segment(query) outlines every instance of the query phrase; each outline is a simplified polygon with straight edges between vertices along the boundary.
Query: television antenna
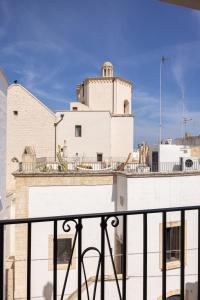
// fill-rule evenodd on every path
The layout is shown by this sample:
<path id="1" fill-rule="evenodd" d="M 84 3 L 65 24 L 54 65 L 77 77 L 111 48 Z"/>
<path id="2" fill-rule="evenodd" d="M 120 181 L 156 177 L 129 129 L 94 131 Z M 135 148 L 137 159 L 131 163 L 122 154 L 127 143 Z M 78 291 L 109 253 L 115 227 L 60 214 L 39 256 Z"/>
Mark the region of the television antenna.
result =
<path id="1" fill-rule="evenodd" d="M 166 60 L 167 61 L 171 59 L 171 57 L 169 57 L 161 56 L 160 61 L 160 92 L 159 107 L 160 121 L 159 132 L 160 130 L 159 135 L 159 142 L 161 145 L 162 141 L 162 137 L 163 125 L 162 114 L 163 116 L 162 107 L 162 80 L 163 66 Z"/>
<path id="2" fill-rule="evenodd" d="M 192 121 L 192 118 L 183 117 L 185 118 L 183 118 L 184 130 L 184 138 L 186 138 L 186 134 L 187 124 Z"/>

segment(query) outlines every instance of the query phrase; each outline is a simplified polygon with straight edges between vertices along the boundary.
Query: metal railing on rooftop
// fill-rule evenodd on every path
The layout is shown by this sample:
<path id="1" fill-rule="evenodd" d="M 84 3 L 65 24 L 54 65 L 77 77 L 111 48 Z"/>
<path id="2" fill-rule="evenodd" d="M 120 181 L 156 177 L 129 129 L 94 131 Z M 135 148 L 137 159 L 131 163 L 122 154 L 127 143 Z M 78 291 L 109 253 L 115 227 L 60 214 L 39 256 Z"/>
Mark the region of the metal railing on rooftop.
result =
<path id="1" fill-rule="evenodd" d="M 80 160 L 66 159 L 68 160 L 62 160 L 62 162 L 56 161 L 53 159 L 48 159 L 40 158 L 33 162 L 24 162 L 19 164 L 19 172 L 30 173 L 30 172 L 37 173 L 71 172 L 103 172 L 122 171 L 126 171 L 132 173 L 145 173 L 158 172 L 162 173 L 181 172 L 187 172 L 200 171 L 200 163 L 197 161 L 192 161 L 192 164 L 187 164 L 187 162 L 180 163 L 176 162 L 170 162 L 152 163 L 144 164 L 133 162 L 124 163 L 125 160 L 113 160 L 109 159 L 102 161 L 96 161 L 88 159 Z"/>

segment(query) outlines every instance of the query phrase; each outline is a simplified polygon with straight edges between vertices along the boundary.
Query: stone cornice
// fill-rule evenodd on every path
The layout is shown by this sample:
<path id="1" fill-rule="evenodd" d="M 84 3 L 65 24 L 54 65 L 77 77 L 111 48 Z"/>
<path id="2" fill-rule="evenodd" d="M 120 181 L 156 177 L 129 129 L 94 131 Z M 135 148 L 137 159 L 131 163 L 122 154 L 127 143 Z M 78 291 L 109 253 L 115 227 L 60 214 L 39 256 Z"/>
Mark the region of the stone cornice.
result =
<path id="1" fill-rule="evenodd" d="M 125 171 L 113 171 L 107 172 L 103 171 L 95 172 L 88 172 L 86 171 L 82 172 L 74 171 L 68 172 L 70 171 L 66 172 L 51 172 L 53 173 L 43 172 L 45 173 L 40 172 L 36 173 L 37 172 L 31 173 L 32 172 L 27 173 L 19 172 L 15 172 L 14 171 L 13 176 L 18 178 L 21 177 L 21 178 L 26 177 L 34 177 L 32 178 L 38 177 L 36 178 L 45 177 L 96 177 L 115 176 L 119 175 L 128 178 L 145 178 L 162 177 L 166 177 L 164 178 L 171 177 L 177 177 L 196 176 L 200 176 L 200 171 L 186 172 L 176 172 L 162 173 L 158 172 L 144 173 L 132 173 Z"/>
<path id="2" fill-rule="evenodd" d="M 97 177 L 102 176 L 100 177 L 108 176 L 112 176 L 113 174 L 113 172 L 112 171 L 108 172 L 103 171 L 101 172 L 86 172 L 88 171 L 80 172 L 76 171 L 66 172 L 45 172 L 37 172 L 39 173 L 33 172 L 26 173 L 24 172 L 18 172 L 18 171 L 11 174 L 15 177 L 53 177 L 91 177 Z"/>
<path id="3" fill-rule="evenodd" d="M 86 83 L 94 81 L 98 81 L 105 82 L 107 81 L 112 82 L 116 80 L 118 80 L 126 83 L 132 87 L 133 85 L 133 83 L 131 81 L 124 79 L 121 77 L 90 77 L 86 79 L 85 78 L 84 83 Z"/>
<path id="4" fill-rule="evenodd" d="M 112 173 L 116 173 L 114 174 L 119 175 L 123 176 L 127 178 L 144 178 L 161 177 L 166 177 L 164 178 L 171 177 L 178 177 L 195 176 L 200 176 L 200 171 L 193 171 L 181 172 L 183 171 L 177 172 L 162 172 L 164 173 L 159 172 L 143 173 L 133 173 L 125 171 L 116 171 Z"/>
<path id="5" fill-rule="evenodd" d="M 111 114 L 111 117 L 134 117 L 134 114 L 132 113 L 130 114 Z"/>

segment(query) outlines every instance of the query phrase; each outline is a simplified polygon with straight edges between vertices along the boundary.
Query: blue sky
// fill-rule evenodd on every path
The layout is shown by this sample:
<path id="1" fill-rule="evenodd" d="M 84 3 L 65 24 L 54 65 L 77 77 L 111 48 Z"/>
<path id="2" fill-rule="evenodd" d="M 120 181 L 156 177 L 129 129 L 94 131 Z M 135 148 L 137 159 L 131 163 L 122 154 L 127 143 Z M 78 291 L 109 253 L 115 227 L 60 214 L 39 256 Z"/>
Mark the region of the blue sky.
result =
<path id="1" fill-rule="evenodd" d="M 182 120 L 183 94 L 184 90 L 185 115 L 193 120 L 187 124 L 187 130 L 200 135 L 200 12 L 162 3 L 156 0 L 83 0 L 56 0 L 31 0 L 0 0 L 0 65 L 5 71 L 11 84 L 16 79 L 53 110 L 68 109 L 68 103 L 76 98 L 75 93 L 76 84 L 80 83 L 86 77 L 99 75 L 102 63 L 108 60 L 112 62 L 116 74 L 132 81 L 134 86 L 133 99 L 133 110 L 135 117 L 135 144 L 144 141 L 154 143 L 158 141 L 159 131 L 159 69 L 160 57 L 164 55 L 172 58 L 163 65 L 163 137 L 176 137 L 181 135 L 183 131 Z"/>

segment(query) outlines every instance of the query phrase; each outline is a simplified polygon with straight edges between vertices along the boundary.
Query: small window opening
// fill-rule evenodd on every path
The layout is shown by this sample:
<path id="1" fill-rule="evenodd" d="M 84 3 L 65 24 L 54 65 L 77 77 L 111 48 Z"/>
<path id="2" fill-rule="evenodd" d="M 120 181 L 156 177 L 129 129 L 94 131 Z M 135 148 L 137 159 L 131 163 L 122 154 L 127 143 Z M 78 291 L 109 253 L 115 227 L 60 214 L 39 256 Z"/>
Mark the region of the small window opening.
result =
<path id="1" fill-rule="evenodd" d="M 77 137 L 81 137 L 82 135 L 82 126 L 80 125 L 76 125 L 75 128 L 75 136 Z"/>
<path id="2" fill-rule="evenodd" d="M 82 84 L 82 92 L 84 98 L 84 84 Z"/>
<path id="3" fill-rule="evenodd" d="M 72 239 L 70 238 L 59 238 L 61 239 L 57 239 L 57 263 L 60 264 L 65 264 L 69 263 L 70 258 L 72 249 Z"/>
<path id="4" fill-rule="evenodd" d="M 77 111 L 79 109 L 76 107 L 72 107 L 73 112 L 74 111 Z"/>
<path id="5" fill-rule="evenodd" d="M 103 160 L 103 154 L 101 153 L 97 153 L 97 162 L 102 162 Z"/>
<path id="6" fill-rule="evenodd" d="M 14 115 L 18 115 L 18 111 L 16 110 L 14 111 L 13 112 Z"/>
<path id="7" fill-rule="evenodd" d="M 175 227 L 170 227 L 166 228 L 166 261 L 169 262 L 180 260 L 180 252 L 181 250 L 180 245 L 181 237 L 180 239 L 181 233 L 181 227 L 179 226 L 173 226 Z"/>
<path id="8" fill-rule="evenodd" d="M 124 114 L 129 114 L 129 102 L 130 101 L 126 100 L 124 102 Z"/>

